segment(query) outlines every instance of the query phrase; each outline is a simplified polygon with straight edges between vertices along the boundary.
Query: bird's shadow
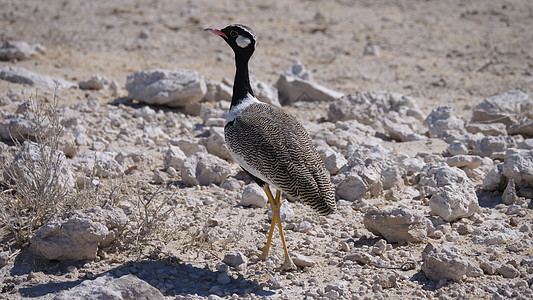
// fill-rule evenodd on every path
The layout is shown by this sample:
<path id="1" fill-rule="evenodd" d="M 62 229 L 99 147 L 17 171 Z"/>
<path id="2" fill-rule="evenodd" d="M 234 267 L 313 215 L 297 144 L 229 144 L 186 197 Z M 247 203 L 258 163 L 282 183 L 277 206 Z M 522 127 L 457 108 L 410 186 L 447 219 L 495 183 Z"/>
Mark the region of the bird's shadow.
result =
<path id="1" fill-rule="evenodd" d="M 33 298 L 51 294 L 56 294 L 75 287 L 87 280 L 93 280 L 101 276 L 107 275 L 116 278 L 131 274 L 160 290 L 166 296 L 188 295 L 207 296 L 214 294 L 220 296 L 235 294 L 242 297 L 247 294 L 259 296 L 269 296 L 275 293 L 265 289 L 255 280 L 246 279 L 241 274 L 236 278 L 231 278 L 229 283 L 223 284 L 217 283 L 217 278 L 221 273 L 217 271 L 212 271 L 208 267 L 200 268 L 173 258 L 162 260 L 146 259 L 138 261 L 127 261 L 113 268 L 97 273 L 90 273 L 90 279 L 84 278 L 62 281 L 50 280 L 46 282 L 18 288 L 18 291 L 23 298 Z M 27 276 L 30 282 L 30 273 L 41 272 L 47 275 L 54 275 L 59 276 L 78 272 L 73 270 L 85 269 L 85 262 L 69 262 L 51 261 L 35 257 L 23 250 L 15 259 L 14 265 L 10 271 L 10 276 Z"/>

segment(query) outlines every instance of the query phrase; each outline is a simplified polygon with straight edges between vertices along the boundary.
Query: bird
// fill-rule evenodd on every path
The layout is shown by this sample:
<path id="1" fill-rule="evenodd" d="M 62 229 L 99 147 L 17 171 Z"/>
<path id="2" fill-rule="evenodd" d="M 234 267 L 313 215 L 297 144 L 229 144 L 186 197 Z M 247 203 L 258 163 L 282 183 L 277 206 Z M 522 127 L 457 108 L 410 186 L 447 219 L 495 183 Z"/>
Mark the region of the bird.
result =
<path id="1" fill-rule="evenodd" d="M 336 210 L 335 191 L 325 166 L 304 127 L 293 117 L 278 107 L 259 101 L 254 95 L 250 82 L 248 64 L 257 44 L 256 34 L 250 27 L 240 24 L 234 24 L 221 29 L 206 28 L 205 30 L 222 37 L 234 52 L 236 69 L 231 103 L 225 122 L 224 130 L 225 142 L 232 157 L 253 180 L 265 191 L 273 214 L 267 242 L 257 260 L 265 260 L 268 256 L 274 230 L 277 224 L 284 249 L 284 261 L 279 269 L 284 270 L 297 269 L 288 252 L 280 216 L 280 208 L 282 204 L 281 194 L 282 192 L 305 203 L 322 215 L 330 214 Z M 272 194 L 270 187 L 276 188 L 276 197 Z"/>

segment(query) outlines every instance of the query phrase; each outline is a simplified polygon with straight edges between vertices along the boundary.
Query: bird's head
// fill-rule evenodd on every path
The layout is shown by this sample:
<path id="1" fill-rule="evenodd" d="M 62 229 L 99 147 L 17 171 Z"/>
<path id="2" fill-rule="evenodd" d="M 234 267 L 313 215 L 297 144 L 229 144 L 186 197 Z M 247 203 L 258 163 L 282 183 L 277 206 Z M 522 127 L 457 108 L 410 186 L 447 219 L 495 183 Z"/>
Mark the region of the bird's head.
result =
<path id="1" fill-rule="evenodd" d="M 256 35 L 252 29 L 244 25 L 237 24 L 233 24 L 226 27 L 222 29 L 218 29 L 206 28 L 205 31 L 210 31 L 215 34 L 221 36 L 235 52 L 235 54 L 246 54 L 251 56 L 255 49 L 256 43 Z"/>

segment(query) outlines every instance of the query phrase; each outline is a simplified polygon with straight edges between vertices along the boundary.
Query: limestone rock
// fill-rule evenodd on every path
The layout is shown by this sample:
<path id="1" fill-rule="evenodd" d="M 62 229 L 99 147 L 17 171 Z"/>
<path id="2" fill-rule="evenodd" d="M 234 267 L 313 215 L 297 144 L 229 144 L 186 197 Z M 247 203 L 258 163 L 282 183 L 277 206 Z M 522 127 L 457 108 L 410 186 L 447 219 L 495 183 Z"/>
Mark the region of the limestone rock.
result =
<path id="1" fill-rule="evenodd" d="M 484 190 L 491 191 L 502 190 L 505 188 L 506 184 L 506 179 L 503 175 L 502 164 L 493 167 L 485 177 L 482 184 L 482 189 Z"/>
<path id="2" fill-rule="evenodd" d="M 447 165 L 441 164 L 426 164 L 420 174 L 420 180 L 418 185 L 421 192 L 422 196 L 427 197 L 431 196 L 435 192 L 440 188 L 445 186 L 454 184 L 463 185 L 472 185 L 468 177 L 464 171 L 456 167 L 451 167 Z"/>
<path id="3" fill-rule="evenodd" d="M 430 221 L 417 211 L 404 209 L 405 208 L 390 208 L 379 208 L 368 211 L 364 216 L 363 221 L 366 228 L 370 231 L 385 238 L 389 242 L 421 242 L 427 239 L 428 233 L 431 229 L 432 225 Z"/>
<path id="4" fill-rule="evenodd" d="M 30 245 L 29 250 L 36 255 L 51 260 L 75 260 L 94 259 L 99 246 L 105 247 L 111 243 L 123 229 L 127 222 L 127 218 L 120 208 L 109 208 L 103 209 L 99 207 L 95 207 L 85 210 L 65 213 L 57 218 L 51 220 L 37 230 L 34 236 L 30 238 Z"/>
<path id="5" fill-rule="evenodd" d="M 88 151 L 90 152 L 83 153 L 74 158 L 70 160 L 72 167 L 79 171 L 83 172 L 88 176 L 94 175 L 101 178 L 113 178 L 120 177 L 123 173 L 123 167 L 115 158 L 117 154 L 113 152 Z"/>
<path id="6" fill-rule="evenodd" d="M 40 44 L 36 43 L 30 43 L 22 41 L 7 41 L 0 44 L 0 61 L 20 60 L 25 60 L 29 59 L 37 54 L 46 52 L 46 48 Z"/>
<path id="7" fill-rule="evenodd" d="M 225 255 L 223 260 L 221 261 L 231 267 L 238 267 L 242 265 L 246 265 L 248 260 L 246 256 L 243 253 L 239 252 L 235 252 L 233 253 L 229 253 Z"/>
<path id="8" fill-rule="evenodd" d="M 94 75 L 92 75 L 89 79 L 85 80 L 79 82 L 79 88 L 85 90 L 97 90 L 108 89 L 111 85 L 112 81 L 98 74 Z"/>
<path id="9" fill-rule="evenodd" d="M 183 161 L 179 169 L 181 174 L 182 180 L 185 184 L 192 186 L 199 185 L 220 184 L 229 174 L 230 165 L 228 162 L 208 153 L 200 152 L 188 157 Z"/>
<path id="10" fill-rule="evenodd" d="M 385 131 L 389 137 L 395 140 L 403 142 L 410 141 L 418 140 L 427 139 L 427 136 L 417 133 L 423 131 L 418 128 L 420 124 L 419 120 L 411 116 L 400 115 L 398 112 L 392 111 L 388 112 L 382 122 Z"/>
<path id="11" fill-rule="evenodd" d="M 161 292 L 153 286 L 131 274 L 118 278 L 114 278 L 110 275 L 104 275 L 92 280 L 85 280 L 78 285 L 68 290 L 61 292 L 52 299 L 57 300 L 86 299 L 105 299 L 124 300 L 145 299 L 164 300 L 165 298 Z"/>
<path id="12" fill-rule="evenodd" d="M 224 135 L 224 129 L 225 128 L 221 127 L 214 126 L 209 129 L 209 136 L 206 140 L 205 145 L 208 152 L 221 158 L 231 162 L 233 159 L 226 145 Z"/>
<path id="13" fill-rule="evenodd" d="M 429 131 L 429 136 L 432 138 L 439 138 L 443 139 L 448 142 L 450 142 L 457 139 L 458 137 L 466 132 L 464 125 L 464 121 L 453 115 L 453 109 L 451 105 L 443 105 L 434 109 L 426 119 L 425 122 L 427 124 Z"/>
<path id="14" fill-rule="evenodd" d="M 295 214 L 289 202 L 284 200 L 283 199 L 280 209 L 280 218 L 282 222 L 288 221 L 292 221 L 294 218 Z M 272 208 L 269 204 L 267 214 L 269 220 L 271 221 L 273 216 Z"/>
<path id="15" fill-rule="evenodd" d="M 525 93 L 518 90 L 510 90 L 504 93 L 487 98 L 473 108 L 472 122 L 495 122 L 502 123 L 509 126 L 517 122 L 517 118 L 521 113 L 525 112 L 530 115 L 533 110 L 533 100 Z"/>
<path id="16" fill-rule="evenodd" d="M 485 135 L 495 136 L 502 135 L 506 135 L 507 133 L 506 127 L 505 124 L 499 123 L 491 123 L 487 124 L 481 123 L 468 123 L 465 127 L 466 130 L 472 134 L 481 133 Z"/>
<path id="17" fill-rule="evenodd" d="M 526 188 L 533 188 L 533 150 L 525 150 L 518 153 L 507 156 L 502 166 L 502 174 L 506 177 L 507 181 L 513 179 L 517 189 Z"/>
<path id="18" fill-rule="evenodd" d="M 428 244 L 422 253 L 423 264 L 422 265 L 422 272 L 428 277 L 433 280 L 438 281 L 442 279 L 446 279 L 456 281 L 460 281 L 469 276 L 478 276 L 482 274 L 481 270 L 463 257 L 457 248 L 445 243 L 436 247 L 431 244 Z"/>
<path id="19" fill-rule="evenodd" d="M 226 84 L 208 79 L 206 79 L 206 93 L 204 97 L 205 101 L 221 101 L 219 100 L 231 101 L 232 95 L 232 90 L 231 86 L 226 85 Z"/>
<path id="20" fill-rule="evenodd" d="M 458 220 L 458 219 L 471 216 L 479 210 L 479 206 L 476 193 L 473 187 L 469 184 L 457 184 L 453 183 L 439 188 L 437 192 L 433 193 L 429 201 L 429 205 L 432 213 L 439 216 L 444 220 L 449 222 Z"/>
<path id="21" fill-rule="evenodd" d="M 296 266 L 302 268 L 309 267 L 313 267 L 316 263 L 311 259 L 310 258 L 300 254 L 296 253 L 292 253 L 291 256 L 291 257 L 293 261 Z"/>
<path id="22" fill-rule="evenodd" d="M 325 154 L 326 156 L 324 162 L 326 168 L 329 172 L 332 176 L 333 175 L 337 174 L 340 169 L 345 165 L 347 164 L 347 160 L 346 159 L 342 154 L 337 151 L 335 151 L 330 148 L 328 152 L 327 150 Z"/>
<path id="23" fill-rule="evenodd" d="M 446 163 L 450 166 L 453 167 L 457 167 L 461 168 L 466 167 L 472 169 L 474 169 L 480 166 L 482 162 L 482 158 L 478 156 L 468 155 L 456 155 L 446 159 Z"/>
<path id="24" fill-rule="evenodd" d="M 285 106 L 297 101 L 333 101 L 343 96 L 343 94 L 329 89 L 311 81 L 308 76 L 301 76 L 306 73 L 304 66 L 299 62 L 295 62 L 292 66 L 287 69 L 279 78 L 275 85 L 279 92 L 281 99 L 281 103 Z"/>
<path id="25" fill-rule="evenodd" d="M 526 120 L 521 122 L 512 124 L 508 129 L 508 134 L 513 135 L 520 134 L 529 137 L 533 137 L 533 120 Z"/>
<path id="26" fill-rule="evenodd" d="M 66 156 L 62 151 L 53 149 L 48 146 L 27 141 L 22 144 L 21 151 L 15 157 L 11 164 L 4 169 L 3 175 L 5 180 L 9 182 L 14 181 L 19 181 L 19 184 L 43 188 L 42 193 L 53 193 L 53 191 L 46 189 L 56 185 L 64 189 L 74 188 L 74 175 L 70 166 L 67 162 Z M 48 180 L 56 182 L 52 186 Z M 51 174 L 57 174 L 53 177 Z"/>
<path id="27" fill-rule="evenodd" d="M 6 66 L 0 66 L 0 79 L 14 83 L 25 84 L 36 87 L 49 89 L 62 88 L 73 88 L 78 86 L 76 84 L 63 79 L 40 74 L 32 72 L 26 69 L 18 67 Z"/>
<path id="28" fill-rule="evenodd" d="M 518 202 L 518 195 L 517 197 L 514 181 L 512 178 L 510 181 L 509 179 L 507 186 L 504 191 L 502 195 L 502 203 L 509 205 L 514 204 Z"/>
<path id="29" fill-rule="evenodd" d="M 172 167 L 177 170 L 179 170 L 183 162 L 187 157 L 180 147 L 171 145 L 167 150 L 165 154 L 164 161 L 164 165 L 165 169 Z"/>
<path id="30" fill-rule="evenodd" d="M 239 204 L 243 206 L 262 207 L 266 207 L 268 200 L 266 195 L 259 185 L 253 183 L 246 186 L 243 191 L 241 200 Z"/>
<path id="31" fill-rule="evenodd" d="M 501 158 L 500 156 L 509 148 L 513 145 L 513 141 L 511 137 L 503 136 L 486 136 L 477 142 L 473 153 L 483 157 Z"/>
<path id="32" fill-rule="evenodd" d="M 277 107 L 281 107 L 277 88 L 267 83 L 252 78 L 250 83 L 255 96 L 259 100 Z"/>
<path id="33" fill-rule="evenodd" d="M 459 155 L 466 155 L 469 153 L 468 149 L 465 144 L 459 141 L 455 141 L 455 142 L 450 143 L 447 148 L 447 152 L 452 156 Z"/>
<path id="34" fill-rule="evenodd" d="M 372 125 L 383 119 L 387 113 L 392 111 L 396 112 L 403 117 L 412 117 L 410 123 L 417 119 L 417 124 L 409 125 L 412 128 L 417 128 L 417 134 L 419 129 L 422 130 L 421 127 L 424 116 L 421 110 L 417 107 L 415 99 L 404 95 L 382 91 L 368 91 L 368 92 L 348 94 L 337 100 L 330 105 L 328 109 L 328 118 L 333 122 L 347 120 L 356 120 L 361 123 L 367 125 Z"/>
<path id="35" fill-rule="evenodd" d="M 197 71 L 183 69 L 177 70 L 154 69 L 152 70 L 140 71 L 128 76 L 126 86 L 130 98 L 139 100 L 149 104 L 167 105 L 173 107 L 185 107 L 188 103 L 200 101 L 205 96 L 207 89 L 204 78 Z"/>

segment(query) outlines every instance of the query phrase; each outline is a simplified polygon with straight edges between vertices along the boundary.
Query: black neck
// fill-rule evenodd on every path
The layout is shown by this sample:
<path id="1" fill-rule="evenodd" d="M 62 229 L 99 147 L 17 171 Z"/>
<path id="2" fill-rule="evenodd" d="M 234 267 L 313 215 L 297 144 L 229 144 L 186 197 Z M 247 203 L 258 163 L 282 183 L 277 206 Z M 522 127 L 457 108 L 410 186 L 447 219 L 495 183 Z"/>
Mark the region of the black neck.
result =
<path id="1" fill-rule="evenodd" d="M 231 106 L 232 107 L 237 105 L 249 94 L 253 96 L 253 92 L 250 83 L 248 67 L 249 56 L 236 55 L 235 61 L 236 63 L 236 71 L 234 83 L 233 88 L 233 92 Z"/>

